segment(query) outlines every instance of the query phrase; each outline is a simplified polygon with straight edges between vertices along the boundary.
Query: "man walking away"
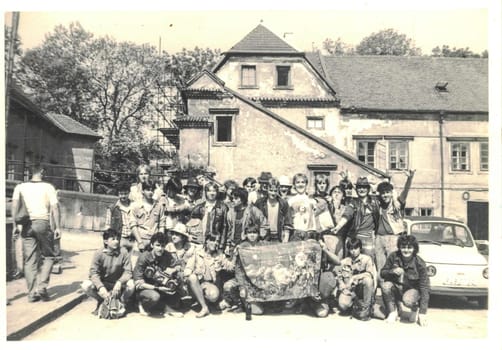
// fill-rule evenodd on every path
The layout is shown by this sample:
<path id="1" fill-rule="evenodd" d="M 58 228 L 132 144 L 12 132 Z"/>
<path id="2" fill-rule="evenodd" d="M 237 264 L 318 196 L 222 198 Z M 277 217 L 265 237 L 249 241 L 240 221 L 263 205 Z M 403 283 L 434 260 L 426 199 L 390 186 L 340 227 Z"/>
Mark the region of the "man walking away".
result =
<path id="1" fill-rule="evenodd" d="M 40 164 L 35 164 L 32 168 L 32 177 L 30 181 L 16 186 L 14 190 L 12 204 L 12 215 L 15 219 L 17 215 L 19 201 L 24 201 L 29 217 L 28 222 L 21 227 L 17 224 L 12 234 L 17 234 L 21 231 L 21 236 L 23 240 L 23 249 L 24 267 L 28 290 L 28 302 L 35 302 L 41 299 L 45 301 L 49 301 L 49 296 L 47 292 L 50 276 L 56 255 L 54 249 L 54 240 L 61 238 L 60 225 L 60 216 L 56 191 L 53 185 L 43 181 L 44 169 Z M 54 229 L 51 231 L 50 222 L 51 214 L 53 219 Z"/>

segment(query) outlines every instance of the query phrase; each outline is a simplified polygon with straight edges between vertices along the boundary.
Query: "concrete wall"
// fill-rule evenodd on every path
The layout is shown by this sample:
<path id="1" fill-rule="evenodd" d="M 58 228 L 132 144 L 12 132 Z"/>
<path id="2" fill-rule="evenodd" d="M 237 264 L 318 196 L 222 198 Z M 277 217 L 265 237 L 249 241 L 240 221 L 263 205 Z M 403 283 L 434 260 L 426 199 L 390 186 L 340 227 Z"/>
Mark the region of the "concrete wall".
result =
<path id="1" fill-rule="evenodd" d="M 69 191 L 61 190 L 57 191 L 61 215 L 61 224 L 64 229 L 100 231 L 104 229 L 107 208 L 115 203 L 119 198 L 115 196 L 103 195 Z"/>

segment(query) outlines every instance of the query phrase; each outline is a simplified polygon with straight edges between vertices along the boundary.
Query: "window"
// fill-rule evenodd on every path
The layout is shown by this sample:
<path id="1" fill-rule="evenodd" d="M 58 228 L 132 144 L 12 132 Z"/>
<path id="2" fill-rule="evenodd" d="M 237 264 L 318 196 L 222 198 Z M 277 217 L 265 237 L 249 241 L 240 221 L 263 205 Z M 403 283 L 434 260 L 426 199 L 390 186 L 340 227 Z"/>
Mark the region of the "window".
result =
<path id="1" fill-rule="evenodd" d="M 324 128 L 324 117 L 307 117 L 307 129 L 316 129 L 323 130 Z"/>
<path id="2" fill-rule="evenodd" d="M 232 142 L 232 116 L 217 116 L 216 119 L 216 142 Z"/>
<path id="3" fill-rule="evenodd" d="M 373 166 L 375 165 L 375 146 L 376 142 L 374 141 L 358 141 L 357 146 L 357 155 L 359 160 L 364 163 L 368 165 Z"/>
<path id="4" fill-rule="evenodd" d="M 241 67 L 241 86 L 244 87 L 255 87 L 256 85 L 256 66 L 244 65 L 242 66 Z"/>
<path id="5" fill-rule="evenodd" d="M 432 208 L 419 208 L 419 216 L 432 216 L 433 210 Z"/>
<path id="6" fill-rule="evenodd" d="M 290 66 L 278 66 L 276 67 L 277 75 L 277 87 L 290 87 L 291 84 L 290 79 Z"/>
<path id="7" fill-rule="evenodd" d="M 389 168 L 392 170 L 402 170 L 408 168 L 408 141 L 389 141 Z"/>
<path id="8" fill-rule="evenodd" d="M 489 169 L 489 147 L 487 142 L 483 142 L 479 144 L 480 146 L 480 170 L 483 171 L 488 171 Z"/>
<path id="9" fill-rule="evenodd" d="M 404 210 L 405 216 L 414 216 L 415 214 L 415 208 L 405 208 Z"/>
<path id="10" fill-rule="evenodd" d="M 451 166 L 453 171 L 466 171 L 470 170 L 469 167 L 469 143 L 451 143 Z"/>

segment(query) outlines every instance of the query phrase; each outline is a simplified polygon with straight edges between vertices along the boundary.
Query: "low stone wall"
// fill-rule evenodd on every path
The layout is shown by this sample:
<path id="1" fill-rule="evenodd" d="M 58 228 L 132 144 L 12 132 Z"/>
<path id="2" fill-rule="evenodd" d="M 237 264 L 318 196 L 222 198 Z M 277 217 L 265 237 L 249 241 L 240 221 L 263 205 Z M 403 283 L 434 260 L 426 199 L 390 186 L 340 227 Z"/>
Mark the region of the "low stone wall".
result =
<path id="1" fill-rule="evenodd" d="M 107 208 L 114 204 L 119 198 L 115 196 L 88 193 L 58 190 L 58 197 L 61 215 L 61 224 L 63 229 L 94 231 L 99 231 L 104 230 Z"/>

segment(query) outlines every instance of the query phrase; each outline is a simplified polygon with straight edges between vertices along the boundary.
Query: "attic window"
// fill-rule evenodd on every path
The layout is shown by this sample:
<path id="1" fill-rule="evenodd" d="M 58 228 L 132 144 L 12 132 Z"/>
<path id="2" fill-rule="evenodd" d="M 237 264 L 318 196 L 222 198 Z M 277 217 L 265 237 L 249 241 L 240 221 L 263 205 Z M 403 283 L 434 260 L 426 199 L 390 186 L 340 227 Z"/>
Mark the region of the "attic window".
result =
<path id="1" fill-rule="evenodd" d="M 446 81 L 438 81 L 435 86 L 435 89 L 440 92 L 448 92 L 447 88 L 448 82 Z"/>

